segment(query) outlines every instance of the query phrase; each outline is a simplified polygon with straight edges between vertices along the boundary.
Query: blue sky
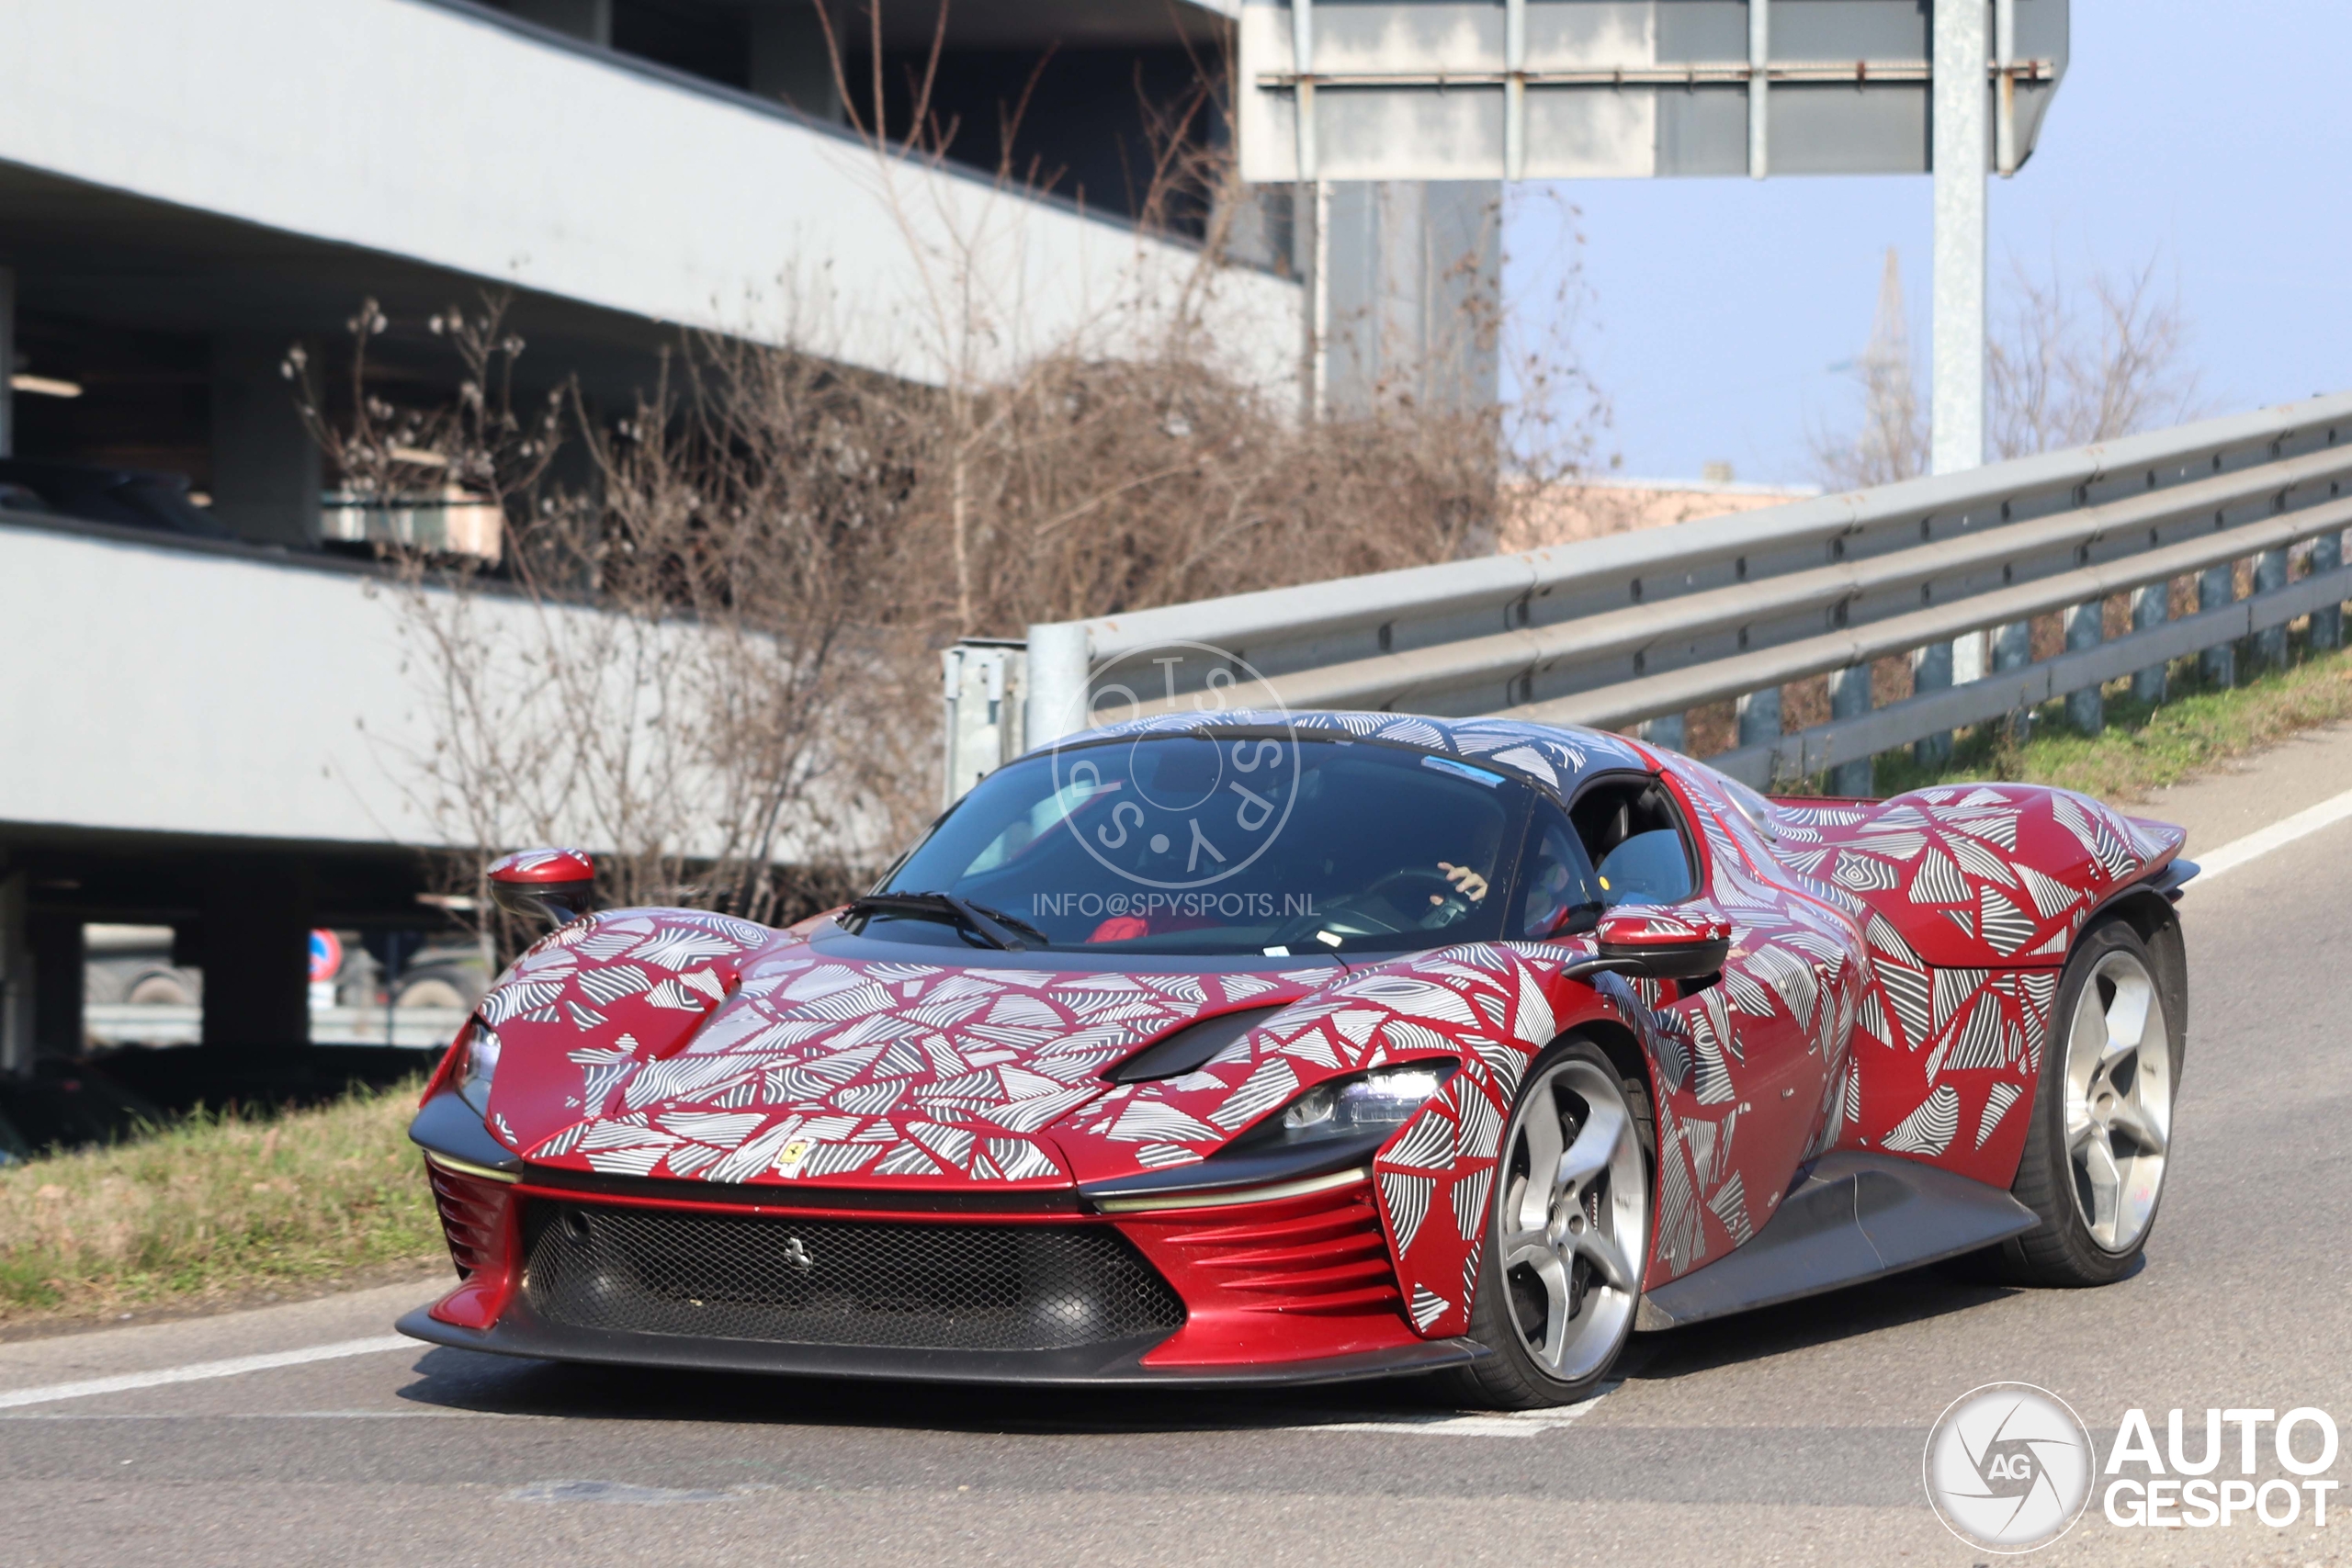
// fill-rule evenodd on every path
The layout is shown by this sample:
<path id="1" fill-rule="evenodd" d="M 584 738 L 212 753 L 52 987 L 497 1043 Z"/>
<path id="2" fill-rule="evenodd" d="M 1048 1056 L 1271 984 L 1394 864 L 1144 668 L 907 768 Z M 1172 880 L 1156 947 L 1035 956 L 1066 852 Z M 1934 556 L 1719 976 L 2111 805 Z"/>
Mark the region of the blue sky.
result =
<path id="1" fill-rule="evenodd" d="M 2341 75 L 2352 54 L 2352 5 L 2291 0 L 2256 6 L 2177 0 L 2074 0 L 2070 65 L 2030 162 L 2012 179 L 1991 182 L 1991 255 L 1996 314 L 2012 256 L 2076 281 L 2097 267 L 2130 271 L 2154 257 L 2188 322 L 2204 400 L 2219 412 L 2352 387 L 2352 203 L 2342 195 L 2352 142 L 2352 100 Z M 1529 307 L 1549 297 L 1561 202 L 1579 210 L 1589 299 L 1577 338 L 1615 417 L 1606 442 L 1630 476 L 1695 476 L 1707 459 L 1730 459 L 1743 480 L 1809 481 L 1808 431 L 1851 418 L 1852 384 L 1827 368 L 1854 355 L 1868 338 L 1886 246 L 1900 252 L 1915 348 L 1927 344 L 1931 183 L 1917 177 L 1566 182 L 1528 192 L 1507 228 L 1508 290 Z"/>

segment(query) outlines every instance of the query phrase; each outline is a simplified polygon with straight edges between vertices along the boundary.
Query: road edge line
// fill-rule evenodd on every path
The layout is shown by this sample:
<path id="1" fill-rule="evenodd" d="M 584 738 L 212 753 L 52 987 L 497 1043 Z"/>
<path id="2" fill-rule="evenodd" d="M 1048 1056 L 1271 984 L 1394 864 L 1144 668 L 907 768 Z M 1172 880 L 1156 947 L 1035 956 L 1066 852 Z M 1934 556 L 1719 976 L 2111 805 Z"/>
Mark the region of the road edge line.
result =
<path id="1" fill-rule="evenodd" d="M 192 1382 L 221 1378 L 323 1360 L 404 1348 L 421 1348 L 416 1342 L 403 1336 L 389 1335 L 264 1354 L 187 1364 L 144 1372 L 130 1373 L 40 1387 L 0 1391 L 0 1410 Z"/>

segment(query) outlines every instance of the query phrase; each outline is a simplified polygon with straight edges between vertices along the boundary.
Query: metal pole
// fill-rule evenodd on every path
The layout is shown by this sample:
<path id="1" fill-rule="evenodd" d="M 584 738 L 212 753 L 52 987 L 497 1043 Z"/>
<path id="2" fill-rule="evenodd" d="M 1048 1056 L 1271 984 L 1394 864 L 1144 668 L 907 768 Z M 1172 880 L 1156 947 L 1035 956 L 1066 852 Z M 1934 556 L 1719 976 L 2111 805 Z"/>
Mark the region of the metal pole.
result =
<path id="1" fill-rule="evenodd" d="M 1330 226 L 1333 193 L 1331 181 L 1318 179 L 1314 183 L 1311 300 L 1310 307 L 1310 386 L 1309 412 L 1311 419 L 1321 420 L 1329 410 L 1330 308 Z"/>
<path id="2" fill-rule="evenodd" d="M 1523 178 L 1525 135 L 1525 0 L 1505 0 L 1505 179 L 1514 181 Z"/>
<path id="3" fill-rule="evenodd" d="M 1086 705 L 1090 649 L 1083 623 L 1035 624 L 1027 629 L 1027 690 L 1024 737 L 1027 746 L 1037 747 L 1088 727 Z"/>
<path id="4" fill-rule="evenodd" d="M 1314 51 L 1312 0 L 1292 0 L 1293 22 L 1294 70 L 1297 84 L 1295 96 L 1297 172 L 1300 181 L 1313 181 L 1318 177 L 1316 133 L 1315 83 L 1313 79 Z"/>
<path id="5" fill-rule="evenodd" d="M 1938 475 L 1980 467 L 1984 459 L 1986 310 L 1986 127 L 1988 45 L 1985 0 L 1936 0 L 1933 16 L 1932 153 L 1934 191 L 1931 468 Z"/>
<path id="6" fill-rule="evenodd" d="M 1768 107 L 1770 42 L 1770 0 L 1748 0 L 1748 171 L 1752 178 L 1764 179 L 1769 173 Z"/>
<path id="7" fill-rule="evenodd" d="M 2014 175 L 2018 166 L 2013 64 L 2015 57 L 2015 0 L 1995 0 L 1995 62 L 1997 69 L 1995 143 L 1995 169 L 2004 179 Z"/>

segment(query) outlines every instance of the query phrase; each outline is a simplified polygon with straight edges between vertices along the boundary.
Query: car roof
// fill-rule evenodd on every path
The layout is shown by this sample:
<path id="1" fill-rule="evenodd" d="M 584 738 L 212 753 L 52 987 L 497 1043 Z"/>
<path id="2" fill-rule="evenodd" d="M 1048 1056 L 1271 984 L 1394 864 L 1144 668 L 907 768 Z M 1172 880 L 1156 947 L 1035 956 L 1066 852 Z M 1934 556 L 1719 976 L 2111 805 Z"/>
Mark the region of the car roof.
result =
<path id="1" fill-rule="evenodd" d="M 1083 731 L 1031 749 L 1031 754 L 1136 736 L 1287 730 L 1306 739 L 1365 741 L 1397 746 L 1513 771 L 1566 795 L 1585 776 L 1610 772 L 1651 769 L 1651 761 L 1625 738 L 1601 731 L 1487 717 L 1454 718 L 1384 712 L 1246 710 L 1161 714 Z"/>

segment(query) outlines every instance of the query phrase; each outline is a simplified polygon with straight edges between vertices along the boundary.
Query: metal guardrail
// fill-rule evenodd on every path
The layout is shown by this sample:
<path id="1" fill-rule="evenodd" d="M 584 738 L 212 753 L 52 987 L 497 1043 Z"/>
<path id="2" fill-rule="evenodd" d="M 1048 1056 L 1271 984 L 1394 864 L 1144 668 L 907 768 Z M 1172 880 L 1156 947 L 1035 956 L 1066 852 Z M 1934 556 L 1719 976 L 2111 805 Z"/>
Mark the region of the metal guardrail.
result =
<path id="1" fill-rule="evenodd" d="M 1847 784 L 1874 753 L 2078 693 L 2109 681 L 2267 632 L 2280 649 L 2287 622 L 2313 614 L 2313 641 L 2333 646 L 2352 586 L 2340 539 L 2352 522 L 2352 394 L 2340 394 L 1984 468 L 1507 557 L 1474 559 L 1028 628 L 1024 739 L 1032 746 L 1085 726 L 1098 667 L 1170 645 L 1213 646 L 1272 689 L 1226 688 L 1223 701 L 1508 716 L 1622 729 L 1641 724 L 1665 745 L 1679 745 L 1686 710 L 1729 698 L 1747 699 L 1765 724 L 1742 723 L 1742 744 L 1709 761 L 1758 787 L 1845 765 Z M 1917 695 L 1871 712 L 1869 665 L 1997 628 L 1992 672 L 1953 686 L 1937 656 L 1917 660 Z M 1836 718 L 1795 733 L 1779 734 L 1778 703 L 1755 700 L 1792 682 L 1832 675 Z M 2053 611 L 2069 612 L 2066 652 L 2028 663 L 2021 623 Z M 2136 597 L 2132 632 L 2102 641 L 2099 604 L 2121 592 Z M 2167 585 L 2185 575 L 2199 579 L 2197 612 L 2170 620 Z M 2256 559 L 2251 596 L 2235 597 L 2234 562 Z M 2309 541 L 2306 576 L 2291 579 L 2290 550 Z M 1198 662 L 1176 702 L 1202 688 Z"/>

